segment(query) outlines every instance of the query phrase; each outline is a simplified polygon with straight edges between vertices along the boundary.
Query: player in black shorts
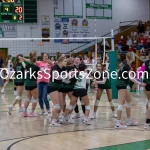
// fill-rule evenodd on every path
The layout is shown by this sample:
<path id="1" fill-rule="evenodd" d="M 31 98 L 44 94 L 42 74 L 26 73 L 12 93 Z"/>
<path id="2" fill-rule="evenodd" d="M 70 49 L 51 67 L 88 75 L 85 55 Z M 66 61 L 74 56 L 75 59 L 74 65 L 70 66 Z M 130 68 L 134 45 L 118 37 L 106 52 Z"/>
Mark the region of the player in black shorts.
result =
<path id="1" fill-rule="evenodd" d="M 9 115 L 11 115 L 13 107 L 18 103 L 19 103 L 19 112 L 22 112 L 22 106 L 21 108 L 22 102 L 22 96 L 24 88 L 24 84 L 25 80 L 24 78 L 25 70 L 26 66 L 23 60 L 23 56 L 24 55 L 21 54 L 17 55 L 14 65 L 15 76 L 14 83 L 17 88 L 17 95 L 15 99 L 13 104 L 8 107 L 9 110 L 8 111 Z"/>
<path id="2" fill-rule="evenodd" d="M 136 84 L 138 84 L 142 86 L 146 86 L 144 85 L 146 84 L 138 82 L 137 80 L 133 78 L 133 75 L 131 67 L 132 60 L 133 60 L 131 56 L 133 54 L 129 52 L 129 53 L 126 54 L 126 57 L 125 55 L 121 56 L 121 60 L 120 67 L 118 74 L 117 82 L 117 86 L 119 98 L 118 102 L 119 104 L 117 114 L 117 119 L 115 128 L 127 128 L 127 126 L 133 126 L 137 124 L 138 123 L 130 118 L 131 114 L 131 100 L 130 95 L 127 89 L 127 86 L 129 82 L 129 79 Z M 124 108 L 124 104 L 126 104 L 126 108 L 127 116 L 128 120 L 126 125 L 122 124 L 121 121 L 121 115 Z"/>
<path id="3" fill-rule="evenodd" d="M 116 118 L 116 114 L 113 112 L 115 112 L 115 108 L 112 100 L 112 96 L 111 83 L 109 78 L 107 72 L 105 72 L 104 68 L 100 63 L 96 65 L 97 69 L 97 70 L 94 74 L 95 84 L 98 84 L 98 88 L 96 96 L 96 100 L 94 106 L 94 112 L 92 117 L 90 118 L 95 119 L 96 119 L 96 114 L 100 100 L 101 97 L 104 89 L 106 89 L 106 91 L 109 103 L 110 103 L 110 107 L 112 111 L 112 117 Z"/>
<path id="4" fill-rule="evenodd" d="M 81 56 L 77 56 L 74 61 L 74 66 L 76 70 L 80 70 L 78 68 L 80 64 L 84 64 L 83 59 Z M 76 106 L 74 110 L 75 112 L 74 117 L 73 115 L 72 119 L 80 118 L 79 107 L 77 103 Z M 85 114 L 85 106 L 80 96 L 81 107 L 82 107 L 83 114 Z M 88 86 L 86 83 L 86 88 L 88 91 Z"/>
<path id="5" fill-rule="evenodd" d="M 54 105 L 53 109 L 52 110 L 52 115 L 51 126 L 61 127 L 62 125 L 57 122 L 59 117 L 59 115 L 64 106 L 64 102 L 63 97 L 61 90 L 62 79 L 62 75 L 61 73 L 66 70 L 64 70 L 64 67 L 66 67 L 67 63 L 66 57 L 59 57 L 56 65 L 53 66 L 50 74 L 51 75 L 50 80 L 50 82 L 48 86 L 48 93 Z"/>
<path id="6" fill-rule="evenodd" d="M 150 59 L 148 60 L 144 63 L 142 67 L 145 69 L 143 71 L 146 72 L 144 78 L 143 82 L 147 85 L 145 87 L 145 91 L 148 101 L 147 106 L 148 104 L 147 114 L 146 123 L 144 127 L 146 129 L 150 129 Z M 144 67 L 145 65 L 145 68 Z"/>
<path id="7" fill-rule="evenodd" d="M 67 61 L 67 66 L 65 67 L 65 71 L 67 71 L 68 75 L 70 72 L 70 76 L 72 76 L 70 79 L 69 77 L 63 80 L 62 79 L 61 92 L 63 93 L 63 97 L 65 104 L 63 111 L 64 112 L 65 112 L 66 106 L 66 101 L 65 103 L 66 96 L 67 94 L 69 98 L 71 101 L 73 89 L 76 81 L 75 77 L 73 76 L 74 70 L 74 59 L 72 58 L 68 58 Z M 74 119 L 73 121 L 71 117 L 70 119 L 70 115 L 68 116 L 69 122 L 70 123 L 74 123 Z"/>
<path id="8" fill-rule="evenodd" d="M 85 71 L 87 67 L 85 64 L 80 64 L 79 67 L 79 71 L 80 71 L 77 76 L 77 82 L 75 84 L 73 91 L 72 98 L 70 104 L 66 110 L 63 117 L 60 120 L 60 122 L 65 123 L 63 122 L 67 122 L 68 124 L 68 119 L 67 117 L 73 110 L 77 102 L 78 97 L 81 97 L 85 105 L 86 111 L 85 110 L 85 115 L 82 121 L 88 125 L 92 125 L 91 124 L 89 117 L 90 110 L 89 99 L 87 94 L 86 85 L 87 72 Z"/>
<path id="9" fill-rule="evenodd" d="M 25 88 L 27 92 L 27 99 L 24 104 L 24 112 L 22 114 L 23 117 L 37 117 L 38 115 L 34 112 L 38 102 L 38 94 L 37 83 L 38 73 L 40 69 L 38 66 L 36 66 L 37 57 L 36 52 L 32 52 L 29 54 L 29 58 L 30 62 L 26 67 L 27 75 L 25 86 Z M 27 110 L 28 106 L 31 101 L 32 101 L 32 110 L 30 114 L 28 116 Z M 30 76 L 33 74 L 34 72 L 34 76 Z"/>

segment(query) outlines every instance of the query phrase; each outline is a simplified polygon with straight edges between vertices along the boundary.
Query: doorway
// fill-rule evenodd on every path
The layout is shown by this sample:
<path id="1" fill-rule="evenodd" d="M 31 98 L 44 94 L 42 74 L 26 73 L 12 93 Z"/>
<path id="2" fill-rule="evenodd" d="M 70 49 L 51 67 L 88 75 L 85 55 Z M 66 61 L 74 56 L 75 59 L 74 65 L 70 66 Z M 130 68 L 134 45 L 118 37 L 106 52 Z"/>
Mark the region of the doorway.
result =
<path id="1" fill-rule="evenodd" d="M 6 60 L 8 56 L 8 48 L 0 48 L 0 58 L 2 58 L 5 65 L 6 61 Z"/>

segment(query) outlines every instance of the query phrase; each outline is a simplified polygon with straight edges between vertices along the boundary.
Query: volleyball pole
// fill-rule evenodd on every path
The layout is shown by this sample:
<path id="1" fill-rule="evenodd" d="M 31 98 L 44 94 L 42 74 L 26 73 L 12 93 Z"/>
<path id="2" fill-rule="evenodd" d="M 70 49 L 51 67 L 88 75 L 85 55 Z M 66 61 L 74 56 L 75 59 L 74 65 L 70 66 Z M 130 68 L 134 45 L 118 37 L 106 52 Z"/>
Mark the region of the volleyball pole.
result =
<path id="1" fill-rule="evenodd" d="M 117 102 L 118 96 L 118 90 L 116 88 L 116 76 L 114 75 L 117 70 L 117 52 L 115 51 L 114 42 L 114 31 L 115 30 L 111 29 L 111 50 L 112 51 L 108 52 L 109 60 L 109 68 L 110 74 L 111 74 L 113 78 L 111 78 L 111 82 L 112 94 L 112 100 L 115 102 Z"/>

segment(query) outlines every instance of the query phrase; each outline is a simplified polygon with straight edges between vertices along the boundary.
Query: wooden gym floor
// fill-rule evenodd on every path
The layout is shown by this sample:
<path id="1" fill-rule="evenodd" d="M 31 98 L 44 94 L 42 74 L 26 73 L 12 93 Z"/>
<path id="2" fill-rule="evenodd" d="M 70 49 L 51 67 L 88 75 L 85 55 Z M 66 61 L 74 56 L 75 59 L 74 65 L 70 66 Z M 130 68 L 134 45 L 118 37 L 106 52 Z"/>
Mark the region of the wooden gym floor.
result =
<path id="1" fill-rule="evenodd" d="M 97 119 L 92 121 L 92 125 L 90 126 L 84 125 L 81 121 L 81 119 L 76 119 L 74 125 L 68 125 L 61 127 L 63 128 L 50 127 L 47 117 L 40 116 L 35 118 L 22 118 L 18 111 L 18 104 L 15 108 L 11 116 L 7 115 L 8 106 L 12 103 L 14 98 L 13 93 L 13 89 L 10 84 L 6 91 L 6 94 L 0 94 L 0 150 L 82 150 L 86 149 L 95 150 L 146 150 L 150 149 L 150 131 L 144 130 L 145 116 L 144 112 L 146 100 L 146 96 L 142 92 L 138 95 L 131 93 L 132 97 L 132 118 L 138 121 L 139 125 L 135 127 L 129 127 L 124 130 L 118 130 L 114 129 L 115 121 L 111 116 L 111 112 L 107 100 L 106 94 L 103 94 L 99 107 L 98 112 Z M 95 94 L 92 92 L 89 93 L 92 111 L 95 98 Z M 123 120 L 126 121 L 126 114 L 124 110 L 123 115 Z M 36 110 L 38 114 L 40 112 L 39 105 Z M 23 100 L 26 99 L 24 90 Z M 67 98 L 67 103 L 69 102 Z M 80 111 L 82 113 L 81 108 Z"/>

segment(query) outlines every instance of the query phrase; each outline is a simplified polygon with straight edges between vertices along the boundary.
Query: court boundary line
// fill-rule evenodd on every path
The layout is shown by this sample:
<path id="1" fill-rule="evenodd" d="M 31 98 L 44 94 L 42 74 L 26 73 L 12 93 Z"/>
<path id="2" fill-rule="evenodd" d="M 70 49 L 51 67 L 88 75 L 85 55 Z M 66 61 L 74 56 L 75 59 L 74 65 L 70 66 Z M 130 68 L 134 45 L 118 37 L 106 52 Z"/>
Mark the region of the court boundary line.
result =
<path id="1" fill-rule="evenodd" d="M 7 150 L 11 150 L 12 147 L 16 144 L 23 141 L 34 138 L 44 136 L 52 135 L 59 134 L 68 133 L 81 132 L 82 131 L 83 132 L 87 131 L 102 130 L 112 130 L 110 131 L 117 130 L 115 131 L 122 130 L 120 131 L 124 130 L 125 132 L 125 130 L 131 131 L 135 130 L 133 131 L 142 131 L 140 132 L 145 131 L 150 132 L 150 130 L 146 130 L 142 129 L 144 130 L 132 129 L 124 129 L 126 130 L 123 129 L 108 128 L 96 128 L 94 129 L 77 130 L 75 131 L 59 132 L 57 133 L 45 134 L 37 135 L 33 136 L 23 137 L 23 139 L 19 138 L 17 138 L 22 140 L 20 140 L 15 142 L 10 145 L 7 149 Z M 0 143 L 3 142 L 5 141 L 0 141 Z M 141 141 L 135 141 L 138 142 L 143 142 Z M 127 144 L 131 144 L 129 143 L 124 143 Z M 111 146 L 115 146 L 117 145 L 113 145 Z M 120 143 L 119 145 L 121 145 Z M 102 146 L 101 148 L 103 148 Z"/>

